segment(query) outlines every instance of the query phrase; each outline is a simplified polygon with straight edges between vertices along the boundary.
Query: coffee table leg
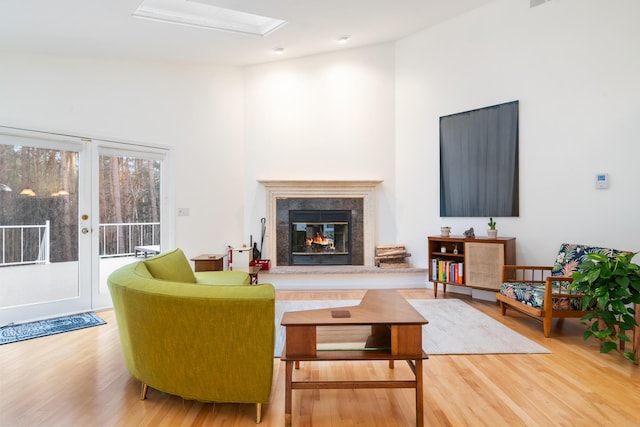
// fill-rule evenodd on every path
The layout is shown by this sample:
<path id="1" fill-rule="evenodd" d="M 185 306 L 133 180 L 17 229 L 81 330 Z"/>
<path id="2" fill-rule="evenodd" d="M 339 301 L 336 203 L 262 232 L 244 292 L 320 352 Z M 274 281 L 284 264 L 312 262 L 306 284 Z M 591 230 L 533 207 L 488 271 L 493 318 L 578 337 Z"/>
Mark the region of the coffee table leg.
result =
<path id="1" fill-rule="evenodd" d="M 292 385 L 292 374 L 294 362 L 288 360 L 286 361 L 285 380 L 285 427 L 291 427 L 292 423 Z"/>
<path id="2" fill-rule="evenodd" d="M 423 368 L 422 359 L 416 359 L 415 362 L 416 389 L 416 427 L 424 427 L 423 405 L 424 407 L 423 396 Z"/>

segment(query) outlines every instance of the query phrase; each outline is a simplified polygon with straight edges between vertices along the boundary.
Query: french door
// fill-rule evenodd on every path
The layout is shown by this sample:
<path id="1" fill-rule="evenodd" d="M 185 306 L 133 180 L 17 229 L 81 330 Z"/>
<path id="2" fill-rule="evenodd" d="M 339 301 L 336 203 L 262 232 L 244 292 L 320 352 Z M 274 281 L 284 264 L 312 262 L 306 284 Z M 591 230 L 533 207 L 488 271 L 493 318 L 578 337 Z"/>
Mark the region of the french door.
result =
<path id="1" fill-rule="evenodd" d="M 173 240 L 168 231 L 172 224 L 167 221 L 170 201 L 166 194 L 168 174 L 168 149 L 148 147 L 62 135 L 27 131 L 0 127 L 0 325 L 56 316 L 112 306 L 106 282 L 109 273 L 119 266 L 135 260 L 134 245 L 166 247 Z M 150 202 L 150 191 L 154 198 Z"/>
<path id="2" fill-rule="evenodd" d="M 168 171 L 167 150 L 160 148 L 135 146 L 97 140 L 93 148 L 93 192 L 97 196 L 92 198 L 93 206 L 93 270 L 93 307 L 106 307 L 111 305 L 107 282 L 108 275 L 119 267 L 132 262 L 138 254 L 142 256 L 159 252 L 162 247 L 169 247 L 168 242 L 172 238 L 169 229 L 171 225 L 169 211 L 170 201 L 166 196 Z"/>

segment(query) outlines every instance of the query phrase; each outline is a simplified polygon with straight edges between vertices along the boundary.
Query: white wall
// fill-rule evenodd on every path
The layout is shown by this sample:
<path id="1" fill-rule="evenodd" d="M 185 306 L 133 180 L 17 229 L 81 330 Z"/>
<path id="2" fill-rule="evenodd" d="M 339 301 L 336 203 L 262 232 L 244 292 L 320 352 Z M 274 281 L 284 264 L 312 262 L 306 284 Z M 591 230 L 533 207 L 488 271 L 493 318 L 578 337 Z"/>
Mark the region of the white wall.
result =
<path id="1" fill-rule="evenodd" d="M 258 239 L 266 200 L 257 179 L 383 179 L 379 194 L 378 243 L 406 243 L 413 265 L 426 267 L 426 237 L 446 222 L 457 234 L 472 226 L 484 235 L 487 219 L 439 218 L 438 120 L 440 116 L 516 99 L 520 100 L 520 218 L 497 218 L 500 234 L 517 237 L 518 261 L 548 264 L 563 240 L 638 250 L 640 237 L 637 162 L 640 152 L 640 83 L 640 29 L 635 18 L 640 15 L 640 1 L 556 0 L 531 9 L 525 0 L 496 0 L 488 5 L 397 42 L 238 69 L 231 68 L 9 54 L 3 53 L 0 73 L 0 124 L 170 145 L 174 146 L 176 207 L 190 207 L 191 217 L 176 217 L 177 245 L 185 248 L 188 256 L 225 249 L 227 244 L 248 243 L 249 234 Z M 610 190 L 594 190 L 594 173 L 610 173 Z"/>
<path id="2" fill-rule="evenodd" d="M 184 248 L 189 257 L 208 252 L 220 252 L 243 235 L 243 182 L 229 177 L 243 175 L 242 70 L 233 68 L 128 61 L 124 62 L 58 56 L 3 54 L 0 74 L 0 125 L 15 126 L 47 131 L 62 131 L 79 136 L 91 136 L 172 146 L 174 160 L 175 206 L 190 208 L 190 217 L 176 217 L 176 245 Z"/>
<path id="3" fill-rule="evenodd" d="M 640 1 L 558 0 L 530 9 L 528 1 L 498 0 L 465 15 L 399 41 L 396 46 L 397 240 L 408 244 L 414 254 L 413 261 L 426 266 L 426 235 L 438 234 L 440 225 L 451 225 L 456 235 L 473 226 L 477 235 L 486 235 L 486 218 L 439 218 L 438 127 L 440 116 L 514 100 L 520 100 L 520 218 L 496 218 L 500 235 L 517 237 L 517 262 L 548 265 L 563 241 L 640 251 L 640 206 L 638 169 L 640 124 L 640 28 L 637 19 L 640 14 Z M 609 190 L 595 190 L 594 174 L 610 173 Z"/>
<path id="4" fill-rule="evenodd" d="M 390 43 L 367 48 L 345 50 L 333 53 L 249 67 L 245 69 L 245 193 L 246 244 L 252 234 L 255 241 L 260 235 L 260 218 L 265 216 L 265 195 L 263 187 L 257 183 L 258 179 L 325 180 L 359 180 L 380 179 L 384 181 L 378 189 L 378 243 L 395 243 L 396 230 L 395 207 L 394 93 L 394 47 Z M 264 254 L 271 258 L 275 254 Z"/>

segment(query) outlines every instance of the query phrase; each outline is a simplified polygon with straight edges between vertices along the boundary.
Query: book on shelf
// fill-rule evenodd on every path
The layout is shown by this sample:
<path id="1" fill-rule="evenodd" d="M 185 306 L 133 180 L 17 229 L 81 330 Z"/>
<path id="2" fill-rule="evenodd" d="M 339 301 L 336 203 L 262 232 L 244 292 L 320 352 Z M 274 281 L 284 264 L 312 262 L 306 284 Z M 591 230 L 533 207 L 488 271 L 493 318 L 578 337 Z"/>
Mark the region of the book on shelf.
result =
<path id="1" fill-rule="evenodd" d="M 464 284 L 464 266 L 462 262 L 456 262 L 439 258 L 432 259 L 431 272 L 431 280 L 433 281 L 460 284 Z"/>

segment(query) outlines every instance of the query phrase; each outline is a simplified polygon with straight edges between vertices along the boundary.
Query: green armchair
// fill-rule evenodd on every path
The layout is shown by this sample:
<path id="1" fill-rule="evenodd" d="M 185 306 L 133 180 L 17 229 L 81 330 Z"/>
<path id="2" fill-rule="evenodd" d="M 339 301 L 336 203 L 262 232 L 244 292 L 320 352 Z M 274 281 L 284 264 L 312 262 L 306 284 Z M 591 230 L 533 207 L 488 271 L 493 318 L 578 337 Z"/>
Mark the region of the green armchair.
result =
<path id="1" fill-rule="evenodd" d="M 261 421 L 261 405 L 269 401 L 273 372 L 275 328 L 275 290 L 271 284 L 249 285 L 249 275 L 243 272 L 203 272 L 194 274 L 183 252 L 178 249 L 122 267 L 109 275 L 108 284 L 113 302 L 125 362 L 130 373 L 142 383 L 141 399 L 146 398 L 148 387 L 188 399 L 210 402 L 256 403 L 256 422 Z"/>

